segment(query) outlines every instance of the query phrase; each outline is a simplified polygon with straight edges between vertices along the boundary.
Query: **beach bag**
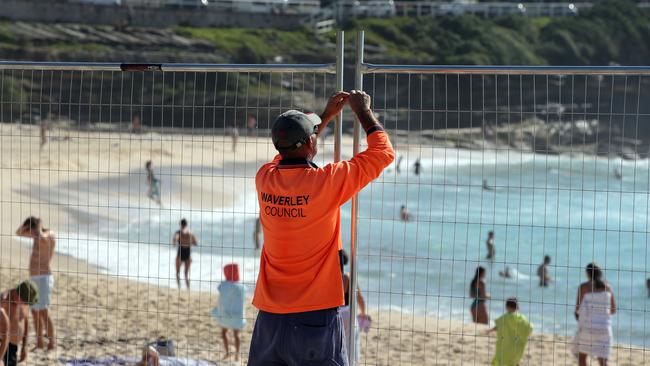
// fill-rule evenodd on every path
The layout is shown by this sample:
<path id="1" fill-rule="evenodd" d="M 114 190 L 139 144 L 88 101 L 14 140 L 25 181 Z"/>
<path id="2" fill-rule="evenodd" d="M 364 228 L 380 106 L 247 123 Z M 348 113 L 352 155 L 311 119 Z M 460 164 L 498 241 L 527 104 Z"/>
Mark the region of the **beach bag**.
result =
<path id="1" fill-rule="evenodd" d="M 174 342 L 162 336 L 155 341 L 148 344 L 148 346 L 152 346 L 156 350 L 160 356 L 174 357 L 175 353 Z"/>

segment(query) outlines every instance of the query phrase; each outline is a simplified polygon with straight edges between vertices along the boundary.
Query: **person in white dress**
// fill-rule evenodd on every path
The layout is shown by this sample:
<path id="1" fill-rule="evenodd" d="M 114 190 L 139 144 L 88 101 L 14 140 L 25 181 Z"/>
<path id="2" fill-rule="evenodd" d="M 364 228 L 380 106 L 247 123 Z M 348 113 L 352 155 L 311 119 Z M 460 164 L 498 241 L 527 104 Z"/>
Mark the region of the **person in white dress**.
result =
<path id="1" fill-rule="evenodd" d="M 589 263 L 586 268 L 586 273 L 589 280 L 581 284 L 578 292 L 575 315 L 578 321 L 578 330 L 574 342 L 574 352 L 578 357 L 580 366 L 587 366 L 587 357 L 593 357 L 597 358 L 600 366 L 606 366 L 611 348 L 612 340 L 611 318 L 617 309 L 614 294 L 610 286 L 603 278 L 602 270 L 595 263 Z"/>

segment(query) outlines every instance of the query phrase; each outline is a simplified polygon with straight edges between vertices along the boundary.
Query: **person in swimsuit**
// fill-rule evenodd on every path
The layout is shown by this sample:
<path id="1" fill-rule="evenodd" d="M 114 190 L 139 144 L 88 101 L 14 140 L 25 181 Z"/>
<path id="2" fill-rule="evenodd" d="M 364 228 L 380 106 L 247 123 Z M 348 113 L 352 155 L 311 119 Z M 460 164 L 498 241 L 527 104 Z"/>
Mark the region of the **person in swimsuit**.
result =
<path id="1" fill-rule="evenodd" d="M 488 255 L 487 253 L 486 259 L 494 262 L 495 256 L 495 255 L 494 232 L 492 231 L 491 230 L 488 234 L 488 239 L 486 240 L 486 244 Z"/>
<path id="2" fill-rule="evenodd" d="M 155 176 L 153 170 L 151 161 L 146 161 L 145 168 L 147 172 L 148 194 L 147 194 L 149 198 L 153 200 L 159 205 L 161 205 L 160 182 Z"/>
<path id="3" fill-rule="evenodd" d="M 30 281 L 24 281 L 16 287 L 5 292 L 0 295 L 0 354 L 2 357 L 0 360 L 0 366 L 16 366 L 18 362 L 22 362 L 26 360 L 27 356 L 27 342 L 29 311 L 28 306 L 38 302 L 38 290 L 35 284 Z M 22 343 L 20 358 L 18 358 L 18 346 Z"/>
<path id="4" fill-rule="evenodd" d="M 486 304 L 486 300 L 491 298 L 490 294 L 486 292 L 486 286 L 484 280 L 486 273 L 485 267 L 479 266 L 476 270 L 475 275 L 471 282 L 469 292 L 470 297 L 474 299 L 471 305 L 470 309 L 473 321 L 474 322 L 480 324 L 489 324 L 489 317 Z"/>
<path id="5" fill-rule="evenodd" d="M 539 286 L 542 287 L 548 287 L 551 281 L 550 274 L 549 276 L 548 269 L 549 264 L 550 266 L 551 260 L 550 256 L 546 255 L 544 258 L 544 262 L 538 267 L 537 274 L 539 278 Z"/>
<path id="6" fill-rule="evenodd" d="M 176 231 L 172 240 L 172 245 L 174 246 L 178 245 L 176 261 L 176 277 L 178 286 L 180 289 L 180 270 L 181 264 L 184 264 L 184 270 L 186 285 L 189 290 L 190 287 L 189 272 L 192 261 L 191 256 L 191 246 L 199 245 L 198 244 L 196 237 L 189 229 L 187 220 L 184 217 L 180 222 L 180 230 Z"/>

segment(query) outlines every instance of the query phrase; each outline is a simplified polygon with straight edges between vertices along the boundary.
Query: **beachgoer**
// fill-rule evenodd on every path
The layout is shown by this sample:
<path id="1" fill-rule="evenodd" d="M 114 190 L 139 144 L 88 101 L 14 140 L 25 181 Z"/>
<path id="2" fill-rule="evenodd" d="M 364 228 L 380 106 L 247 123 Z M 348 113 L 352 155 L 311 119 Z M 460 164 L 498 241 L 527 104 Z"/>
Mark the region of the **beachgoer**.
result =
<path id="1" fill-rule="evenodd" d="M 470 298 L 474 299 L 471 305 L 470 309 L 473 321 L 474 322 L 480 324 L 489 324 L 489 317 L 486 304 L 486 301 L 491 298 L 490 294 L 486 292 L 486 286 L 484 280 L 486 273 L 486 271 L 484 267 L 479 266 L 476 270 L 475 275 L 471 282 L 469 292 Z"/>
<path id="2" fill-rule="evenodd" d="M 400 219 L 405 222 L 411 221 L 412 220 L 412 216 L 409 212 L 405 205 L 402 205 L 400 209 Z"/>
<path id="3" fill-rule="evenodd" d="M 16 235 L 33 239 L 33 245 L 29 263 L 30 280 L 37 286 L 39 294 L 39 301 L 30 306 L 34 322 L 34 326 L 36 338 L 36 348 L 44 348 L 44 333 L 46 333 L 48 340 L 47 350 L 53 350 L 56 346 L 55 328 L 49 310 L 54 282 L 54 277 L 52 273 L 51 266 L 52 259 L 55 251 L 56 239 L 54 233 L 48 229 L 43 227 L 41 219 L 30 215 L 16 231 Z"/>
<path id="4" fill-rule="evenodd" d="M 29 306 L 38 302 L 38 290 L 35 284 L 30 281 L 24 281 L 16 287 L 8 290 L 0 295 L 0 355 L 2 355 L 0 362 L 0 366 L 16 366 L 18 362 L 22 362 L 26 360 L 27 356 L 27 345 L 29 310 Z M 22 341 L 20 356 L 18 358 L 18 348 Z"/>
<path id="5" fill-rule="evenodd" d="M 588 281 L 581 284 L 578 291 L 575 315 L 578 321 L 578 330 L 574 341 L 573 350 L 578 356 L 580 366 L 586 366 L 588 356 L 596 357 L 601 366 L 606 366 L 612 343 L 611 317 L 617 310 L 614 294 L 610 286 L 603 278 L 602 270 L 595 263 L 589 263 L 586 268 L 586 273 Z"/>
<path id="6" fill-rule="evenodd" d="M 234 334 L 235 348 L 235 360 L 239 360 L 240 350 L 240 331 L 244 328 L 246 321 L 244 314 L 245 289 L 243 284 L 239 283 L 239 266 L 234 263 L 224 266 L 224 273 L 226 281 L 221 282 L 218 288 L 219 292 L 219 306 L 212 311 L 212 315 L 222 327 L 222 336 L 225 352 L 224 360 L 230 356 L 227 333 L 228 329 L 232 329 Z"/>
<path id="7" fill-rule="evenodd" d="M 421 162 L 419 157 L 415 162 L 414 165 L 414 172 L 417 177 L 421 172 Z"/>
<path id="8" fill-rule="evenodd" d="M 141 120 L 139 115 L 135 114 L 132 116 L 131 131 L 131 132 L 137 134 L 142 132 L 141 124 Z"/>
<path id="9" fill-rule="evenodd" d="M 650 298 L 650 279 L 649 277 L 646 281 L 646 285 L 648 293 L 648 297 Z"/>
<path id="10" fill-rule="evenodd" d="M 255 245 L 255 249 L 258 250 L 260 249 L 261 243 L 262 230 L 261 223 L 259 216 L 258 217 L 255 223 L 255 227 L 253 237 Z"/>
<path id="11" fill-rule="evenodd" d="M 231 131 L 232 147 L 232 151 L 233 153 L 236 152 L 236 148 L 239 136 L 239 131 L 237 126 L 236 124 L 232 127 Z"/>
<path id="12" fill-rule="evenodd" d="M 344 326 L 344 334 L 346 338 L 350 331 L 350 305 L 349 307 L 350 299 L 350 274 L 344 271 L 343 278 L 343 282 L 345 298 L 345 306 L 340 307 L 340 311 Z M 360 287 L 357 285 L 356 297 L 359 311 L 359 315 L 355 317 L 356 321 L 355 329 L 359 330 L 359 324 L 359 319 L 365 319 L 370 320 L 370 317 L 366 313 L 366 304 Z M 360 358 L 360 351 L 361 347 L 359 331 L 355 332 L 355 342 L 356 346 L 355 353 L 355 358 L 358 362 Z M 343 264 L 345 267 L 349 260 L 347 253 L 343 250 L 341 251 Z"/>
<path id="13" fill-rule="evenodd" d="M 180 272 L 181 264 L 184 264 L 184 274 L 187 288 L 190 288 L 189 272 L 192 261 L 191 254 L 191 246 L 197 246 L 198 242 L 195 236 L 189 228 L 187 220 L 184 217 L 180 222 L 180 230 L 176 231 L 172 239 L 172 245 L 174 246 L 178 245 L 176 260 L 175 264 L 176 266 L 176 277 L 178 286 L 180 289 Z"/>
<path id="14" fill-rule="evenodd" d="M 46 144 L 48 140 L 47 133 L 49 126 L 47 122 L 45 121 L 41 121 L 40 126 L 40 150 L 42 150 Z"/>
<path id="15" fill-rule="evenodd" d="M 508 266 L 506 266 L 504 270 L 499 272 L 499 276 L 505 278 L 510 278 L 514 277 L 511 268 Z"/>
<path id="16" fill-rule="evenodd" d="M 265 242 L 261 252 L 259 273 L 253 303 L 259 310 L 250 346 L 249 366 L 265 365 L 348 364 L 341 326 L 342 322 L 338 307 L 345 305 L 340 254 L 342 247 L 340 228 L 340 207 L 379 175 L 394 160 L 394 153 L 387 134 L 370 109 L 370 97 L 364 91 L 338 92 L 331 96 L 321 117 L 292 110 L 281 114 L 273 124 L 271 133 L 274 146 L 280 153 L 273 161 L 262 166 L 255 177 Z M 318 135 L 348 102 L 367 135 L 368 148 L 348 161 L 334 162 L 320 169 L 312 161 L 317 152 Z"/>
<path id="17" fill-rule="evenodd" d="M 147 346 L 143 347 L 141 360 L 135 366 L 160 366 L 160 356 L 158 352 L 154 347 L 150 345 L 145 345 Z"/>
<path id="18" fill-rule="evenodd" d="M 537 270 L 537 274 L 539 278 L 539 286 L 542 287 L 546 287 L 550 284 L 551 280 L 549 273 L 548 268 L 551 262 L 551 260 L 550 256 L 546 255 L 544 258 L 544 262 L 539 266 Z"/>
<path id="19" fill-rule="evenodd" d="M 492 261 L 495 259 L 495 250 L 494 237 L 494 233 L 495 232 L 491 231 L 488 233 L 488 237 L 486 241 L 487 253 L 486 259 Z"/>
<path id="20" fill-rule="evenodd" d="M 482 185 L 483 190 L 490 191 L 494 190 L 493 189 L 493 188 L 489 186 L 487 179 L 484 179 L 483 182 L 483 187 Z"/>
<path id="21" fill-rule="evenodd" d="M 147 174 L 148 192 L 147 196 L 151 199 L 155 201 L 159 205 L 161 205 L 161 201 L 160 184 L 159 180 L 155 176 L 153 171 L 152 162 L 147 160 L 145 167 Z"/>
<path id="22" fill-rule="evenodd" d="M 532 332 L 533 328 L 526 316 L 519 312 L 518 303 L 517 298 L 509 298 L 506 302 L 506 313 L 495 320 L 495 326 L 486 332 L 489 334 L 496 331 L 497 335 L 496 350 L 492 363 L 493 366 L 514 366 L 518 365 L 524 353 L 528 338 Z"/>
<path id="23" fill-rule="evenodd" d="M 247 135 L 250 137 L 255 135 L 255 133 L 257 125 L 257 121 L 256 117 L 252 114 L 247 115 L 246 129 L 247 127 Z"/>
<path id="24" fill-rule="evenodd" d="M 403 159 L 403 155 L 399 154 L 401 155 L 398 155 L 396 163 L 396 171 L 399 175 L 401 172 L 401 163 Z"/>

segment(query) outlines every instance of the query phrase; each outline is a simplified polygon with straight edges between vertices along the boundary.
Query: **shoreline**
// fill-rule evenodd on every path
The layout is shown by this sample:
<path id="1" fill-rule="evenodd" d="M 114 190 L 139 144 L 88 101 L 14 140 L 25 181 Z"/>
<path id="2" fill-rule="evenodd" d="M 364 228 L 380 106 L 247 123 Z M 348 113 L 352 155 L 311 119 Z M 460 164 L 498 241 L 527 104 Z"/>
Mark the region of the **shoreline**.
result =
<path id="1" fill-rule="evenodd" d="M 190 136 L 177 136 L 178 144 L 167 145 L 167 140 L 152 144 L 150 139 L 130 139 L 108 133 L 77 132 L 70 142 L 52 141 L 41 154 L 38 150 L 38 134 L 35 128 L 30 134 L 4 135 L 2 167 L 4 172 L 0 192 L 5 199 L 0 206 L 0 282 L 8 286 L 27 276 L 29 249 L 23 242 L 14 240 L 13 233 L 24 217 L 31 214 L 43 217 L 45 224 L 56 232 L 100 233 L 99 229 L 114 230 L 128 224 L 134 208 L 145 212 L 155 209 L 143 195 L 142 160 L 154 158 L 156 173 L 197 160 L 201 162 L 181 172 L 189 175 L 173 182 L 166 193 L 178 203 L 178 207 L 166 207 L 162 210 L 175 219 L 179 213 L 206 210 L 232 214 L 241 209 L 233 206 L 236 195 L 242 188 L 238 176 L 247 174 L 274 153 L 268 140 L 240 138 L 239 153 L 230 152 L 230 140 L 227 136 L 216 144 L 210 139 L 191 140 Z M 221 342 L 221 330 L 209 313 L 216 304 L 217 294 L 212 287 L 206 291 L 190 291 L 139 282 L 120 275 L 109 275 L 97 267 L 57 252 L 53 261 L 55 280 L 52 309 L 59 332 L 59 350 L 53 353 L 37 352 L 29 356 L 36 364 L 50 364 L 60 357 L 97 357 L 111 354 L 137 358 L 143 343 L 164 334 L 176 341 L 179 355 L 217 361 L 223 353 Z M 482 334 L 486 327 L 395 310 L 379 310 L 370 306 L 369 311 L 374 321 L 370 334 L 362 334 L 362 362 L 378 365 L 394 365 L 407 362 L 416 365 L 488 363 L 494 351 L 495 338 Z M 568 338 L 552 334 L 534 333 L 522 362 L 529 365 L 560 364 L 575 364 Z M 650 356 L 650 350 L 620 344 L 613 351 L 612 364 L 640 364 Z M 246 355 L 256 312 L 248 299 L 246 315 L 249 321 L 242 336 L 242 353 Z M 205 167 L 217 170 L 226 178 L 213 180 Z M 332 137 L 322 155 L 330 157 Z M 110 196 L 112 208 L 97 199 Z M 347 137 L 344 141 L 344 151 L 351 151 Z M 164 232 L 160 240 L 166 242 L 170 233 Z M 30 329 L 30 344 L 33 343 L 33 329 Z M 242 364 L 229 361 L 218 365 Z M 112 176 L 128 176 L 122 181 Z M 408 149 L 417 152 L 418 146 Z M 254 212 L 243 208 L 244 213 Z M 193 267 L 194 274 L 200 267 Z"/>

